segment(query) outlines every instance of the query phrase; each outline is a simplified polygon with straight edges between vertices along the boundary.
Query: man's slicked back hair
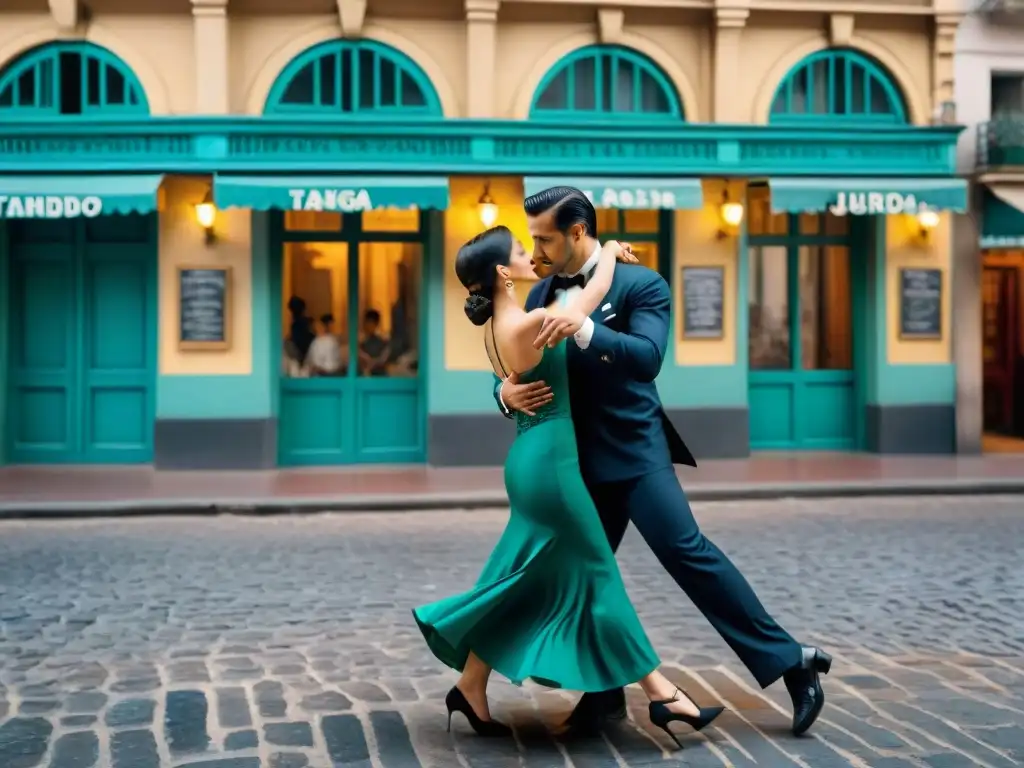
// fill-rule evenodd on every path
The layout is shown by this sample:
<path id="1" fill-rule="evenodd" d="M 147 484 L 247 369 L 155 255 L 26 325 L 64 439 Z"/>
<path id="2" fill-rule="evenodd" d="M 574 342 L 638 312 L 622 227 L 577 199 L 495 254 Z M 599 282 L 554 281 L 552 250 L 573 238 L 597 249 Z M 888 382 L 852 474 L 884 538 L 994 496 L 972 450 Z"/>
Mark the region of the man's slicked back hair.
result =
<path id="1" fill-rule="evenodd" d="M 568 186 L 559 186 L 546 189 L 528 197 L 524 202 L 525 213 L 530 216 L 537 216 L 551 210 L 556 229 L 564 235 L 573 225 L 582 224 L 584 228 L 584 234 L 594 238 L 598 238 L 596 209 L 581 190 Z"/>

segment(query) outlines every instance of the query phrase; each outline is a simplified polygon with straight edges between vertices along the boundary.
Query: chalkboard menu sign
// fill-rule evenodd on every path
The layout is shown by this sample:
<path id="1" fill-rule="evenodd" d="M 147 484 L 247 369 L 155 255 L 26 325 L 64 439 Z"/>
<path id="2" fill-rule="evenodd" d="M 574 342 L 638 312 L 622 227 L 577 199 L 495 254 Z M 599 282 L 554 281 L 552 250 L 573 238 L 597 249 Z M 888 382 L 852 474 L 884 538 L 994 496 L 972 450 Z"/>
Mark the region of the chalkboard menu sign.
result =
<path id="1" fill-rule="evenodd" d="M 942 272 L 938 269 L 904 268 L 900 270 L 900 337 L 910 339 L 939 339 L 942 335 Z"/>
<path id="2" fill-rule="evenodd" d="M 230 347 L 231 293 L 231 267 L 179 267 L 178 274 L 180 318 L 179 348 L 185 350 L 222 350 Z"/>
<path id="3" fill-rule="evenodd" d="M 715 339 L 722 338 L 724 331 L 723 319 L 724 303 L 724 267 L 682 267 L 682 278 L 684 307 L 683 320 L 683 337 L 695 339 Z"/>

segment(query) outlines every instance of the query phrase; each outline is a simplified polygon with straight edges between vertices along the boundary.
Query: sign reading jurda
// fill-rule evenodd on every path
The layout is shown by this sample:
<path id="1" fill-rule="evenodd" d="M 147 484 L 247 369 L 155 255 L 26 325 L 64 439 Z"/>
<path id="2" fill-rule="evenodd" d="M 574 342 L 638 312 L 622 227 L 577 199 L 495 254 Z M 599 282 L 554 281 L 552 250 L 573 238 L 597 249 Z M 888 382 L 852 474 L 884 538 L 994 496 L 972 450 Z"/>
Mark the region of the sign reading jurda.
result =
<path id="1" fill-rule="evenodd" d="M 0 194 L 0 218 L 11 219 L 39 218 L 50 219 L 72 218 L 82 216 L 92 218 L 102 214 L 102 198 L 95 196 L 82 197 L 49 195 L 45 196 L 15 196 Z"/>
<path id="2" fill-rule="evenodd" d="M 887 215 L 906 214 L 915 215 L 929 209 L 924 202 L 919 203 L 913 194 L 904 195 L 896 192 L 837 192 L 837 202 L 829 207 L 829 211 L 835 216 L 889 214 Z"/>
<path id="3" fill-rule="evenodd" d="M 608 187 L 598 191 L 600 195 L 596 197 L 593 190 L 582 190 L 587 197 L 596 207 L 618 209 L 638 209 L 642 210 L 659 209 L 674 209 L 676 205 L 676 196 L 671 190 L 637 188 L 633 189 Z"/>
<path id="4" fill-rule="evenodd" d="M 331 211 L 349 213 L 371 210 L 373 207 L 369 193 L 366 189 L 289 189 L 288 193 L 292 202 L 292 210 L 301 211 Z"/>

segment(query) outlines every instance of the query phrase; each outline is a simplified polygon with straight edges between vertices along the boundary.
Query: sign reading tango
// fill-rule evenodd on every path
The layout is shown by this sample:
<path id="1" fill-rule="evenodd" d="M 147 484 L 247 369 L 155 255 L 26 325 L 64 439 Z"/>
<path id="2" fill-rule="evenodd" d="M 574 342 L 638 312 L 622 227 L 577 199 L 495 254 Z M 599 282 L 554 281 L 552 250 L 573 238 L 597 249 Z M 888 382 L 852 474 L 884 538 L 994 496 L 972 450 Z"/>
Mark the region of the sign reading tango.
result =
<path id="1" fill-rule="evenodd" d="M 51 195 L 21 196 L 0 194 L 0 219 L 52 219 L 73 218 L 81 216 L 91 218 L 101 215 L 103 206 L 101 197 L 95 196 L 61 196 Z"/>
<path id="2" fill-rule="evenodd" d="M 291 198 L 292 210 L 299 211 L 328 211 L 346 213 L 351 213 L 372 210 L 373 206 L 369 192 L 365 189 L 289 189 L 288 193 Z"/>
<path id="3" fill-rule="evenodd" d="M 594 190 L 582 190 L 589 200 L 598 208 L 651 210 L 652 209 L 674 209 L 676 205 L 676 197 L 674 191 L 649 188 L 617 188 L 607 187 L 595 194 Z"/>
<path id="4" fill-rule="evenodd" d="M 925 202 L 918 203 L 914 194 L 905 195 L 897 192 L 845 192 L 839 191 L 837 195 L 837 202 L 829 207 L 829 211 L 835 216 L 884 214 L 888 215 L 907 214 L 914 215 L 930 209 Z"/>

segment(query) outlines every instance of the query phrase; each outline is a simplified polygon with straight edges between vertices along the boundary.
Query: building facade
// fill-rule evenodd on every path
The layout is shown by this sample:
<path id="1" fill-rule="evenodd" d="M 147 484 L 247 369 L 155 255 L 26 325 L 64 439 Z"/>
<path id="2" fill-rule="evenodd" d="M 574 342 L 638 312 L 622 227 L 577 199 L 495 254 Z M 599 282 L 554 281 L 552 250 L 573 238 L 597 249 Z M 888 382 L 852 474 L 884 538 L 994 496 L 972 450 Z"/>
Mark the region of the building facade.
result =
<path id="1" fill-rule="evenodd" d="M 954 303 L 958 320 L 955 356 L 958 372 L 958 444 L 962 451 L 1024 451 L 1024 273 L 1024 17 L 1024 4 L 991 0 L 979 3 L 959 28 L 956 44 L 956 104 L 958 121 L 966 126 L 958 146 L 958 169 L 962 175 L 973 178 L 971 216 L 962 223 Z"/>
<path id="2" fill-rule="evenodd" d="M 766 0 L 625 0 L 616 6 L 488 0 L 416 4 L 393 0 L 276 3 L 260 0 L 193 0 L 187 13 L 167 1 L 135 15 L 98 0 L 85 18 L 74 0 L 26 1 L 0 13 L 0 408 L 4 462 L 151 463 L 164 468 L 390 463 L 489 464 L 501 462 L 513 432 L 497 411 L 481 331 L 466 321 L 452 265 L 457 246 L 488 224 L 503 223 L 527 243 L 523 196 L 557 181 L 585 189 L 599 206 L 601 235 L 631 240 L 646 265 L 661 272 L 674 290 L 674 324 L 658 387 L 667 410 L 699 458 L 747 456 L 752 450 L 838 449 L 905 453 L 954 451 L 956 430 L 951 311 L 953 215 L 967 207 L 967 186 L 955 176 L 957 125 L 934 125 L 937 110 L 953 98 L 953 39 L 963 14 L 955 0 L 863 4 Z"/>

